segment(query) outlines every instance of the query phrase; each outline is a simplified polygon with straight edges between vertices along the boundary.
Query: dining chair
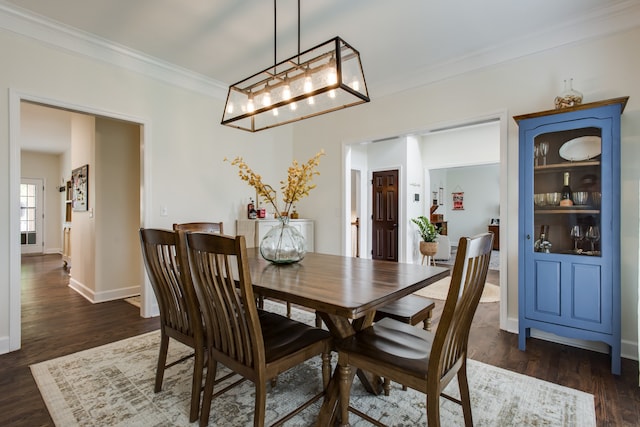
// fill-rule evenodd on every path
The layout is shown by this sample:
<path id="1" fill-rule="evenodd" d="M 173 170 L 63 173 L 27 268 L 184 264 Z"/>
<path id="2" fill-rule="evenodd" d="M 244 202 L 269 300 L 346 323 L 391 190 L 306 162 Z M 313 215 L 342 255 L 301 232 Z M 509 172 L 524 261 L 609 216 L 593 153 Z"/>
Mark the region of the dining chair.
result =
<path id="1" fill-rule="evenodd" d="M 190 276 L 188 264 L 182 262 L 178 247 L 178 234 L 172 231 L 157 229 L 140 229 L 140 239 L 146 270 L 159 306 L 161 339 L 155 382 L 154 393 L 161 391 L 165 369 L 182 362 L 194 356 L 193 376 L 191 389 L 190 420 L 192 422 L 198 419 L 204 366 L 206 358 L 204 328 L 197 299 Z M 194 349 L 194 353 L 171 363 L 167 364 L 167 356 L 170 337 Z"/>
<path id="2" fill-rule="evenodd" d="M 188 223 L 173 223 L 173 231 L 178 231 L 178 230 L 195 232 L 210 233 L 224 234 L 223 227 L 223 222 L 192 222 Z"/>
<path id="3" fill-rule="evenodd" d="M 378 322 L 384 318 L 391 318 L 404 323 L 414 326 L 422 321 L 423 329 L 427 331 L 431 330 L 432 317 L 435 306 L 435 302 L 428 298 L 412 294 L 407 296 L 386 304 L 375 312 L 374 322 Z M 390 380 L 384 377 L 383 384 L 383 389 L 386 396 L 390 395 Z M 401 389 L 406 390 L 407 388 L 404 384 Z"/>
<path id="4" fill-rule="evenodd" d="M 467 374 L 467 349 L 470 327 L 484 287 L 492 248 L 493 234 L 486 233 L 473 237 L 460 239 L 450 286 L 439 323 L 434 334 L 390 318 L 385 318 L 337 344 L 339 353 L 338 366 L 340 381 L 340 413 L 343 427 L 348 425 L 348 411 L 352 412 L 380 426 L 378 421 L 349 406 L 349 394 L 355 370 L 351 368 L 358 368 L 378 376 L 390 379 L 426 394 L 427 424 L 431 427 L 440 426 L 439 403 L 441 395 L 446 398 L 461 405 L 466 426 L 473 426 Z M 459 400 L 442 392 L 452 379 L 457 376 L 461 398 Z"/>
<path id="5" fill-rule="evenodd" d="M 327 331 L 307 325 L 277 314 L 259 310 L 255 304 L 244 236 L 229 236 L 210 234 L 180 232 L 181 242 L 185 242 L 196 294 L 200 304 L 204 321 L 210 362 L 207 370 L 200 417 L 200 426 L 208 425 L 211 401 L 214 397 L 214 382 L 217 363 L 221 363 L 228 368 L 254 383 L 255 395 L 254 426 L 264 426 L 266 406 L 266 383 L 279 374 L 317 355 L 322 355 L 322 370 L 323 390 L 296 410 L 282 418 L 278 423 L 285 421 L 323 396 L 330 379 L 330 351 L 332 347 L 332 337 Z"/>

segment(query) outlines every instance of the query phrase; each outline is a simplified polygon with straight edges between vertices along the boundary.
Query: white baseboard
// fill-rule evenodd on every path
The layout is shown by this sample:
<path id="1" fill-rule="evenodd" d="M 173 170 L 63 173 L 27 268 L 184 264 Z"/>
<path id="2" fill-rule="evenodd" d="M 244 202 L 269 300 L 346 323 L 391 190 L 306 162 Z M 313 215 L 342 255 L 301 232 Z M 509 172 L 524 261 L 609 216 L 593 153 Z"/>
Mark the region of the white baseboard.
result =
<path id="1" fill-rule="evenodd" d="M 10 340 L 8 336 L 2 336 L 4 337 L 0 337 L 0 354 L 4 354 L 10 352 Z"/>
<path id="2" fill-rule="evenodd" d="M 69 287 L 84 297 L 84 298 L 93 303 L 99 303 L 114 300 L 122 299 L 140 294 L 140 286 L 135 286 L 123 288 L 100 292 L 95 292 L 78 281 L 73 278 L 71 278 L 69 282 Z"/>
<path id="3" fill-rule="evenodd" d="M 609 353 L 609 346 L 601 342 L 575 339 L 560 336 L 550 333 L 531 328 L 531 337 L 566 345 L 607 354 Z M 638 361 L 638 343 L 636 342 L 626 340 L 622 340 L 621 345 L 621 355 L 623 358 Z M 517 318 L 509 318 L 507 322 L 507 331 L 513 333 L 518 334 L 519 331 Z"/>

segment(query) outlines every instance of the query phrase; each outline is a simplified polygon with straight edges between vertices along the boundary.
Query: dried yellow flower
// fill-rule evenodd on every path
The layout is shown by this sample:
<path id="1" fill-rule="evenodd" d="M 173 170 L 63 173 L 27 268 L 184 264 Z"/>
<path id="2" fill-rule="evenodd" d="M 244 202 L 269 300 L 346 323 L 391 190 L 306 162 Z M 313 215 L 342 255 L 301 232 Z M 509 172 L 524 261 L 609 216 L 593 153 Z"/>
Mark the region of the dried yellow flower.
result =
<path id="1" fill-rule="evenodd" d="M 314 176 L 320 174 L 316 169 L 319 164 L 320 157 L 325 154 L 324 149 L 317 153 L 305 163 L 301 165 L 296 159 L 288 169 L 287 181 L 280 181 L 284 204 L 284 208 L 282 211 L 278 209 L 275 190 L 269 185 L 262 182 L 261 176 L 257 174 L 244 162 L 242 157 L 237 157 L 230 161 L 231 164 L 238 167 L 238 174 L 243 181 L 245 181 L 257 191 L 258 196 L 274 207 L 275 211 L 278 216 L 288 216 L 291 208 L 293 204 L 309 194 L 310 190 L 314 189 L 316 186 L 310 183 Z M 223 161 L 229 161 L 226 157 Z"/>

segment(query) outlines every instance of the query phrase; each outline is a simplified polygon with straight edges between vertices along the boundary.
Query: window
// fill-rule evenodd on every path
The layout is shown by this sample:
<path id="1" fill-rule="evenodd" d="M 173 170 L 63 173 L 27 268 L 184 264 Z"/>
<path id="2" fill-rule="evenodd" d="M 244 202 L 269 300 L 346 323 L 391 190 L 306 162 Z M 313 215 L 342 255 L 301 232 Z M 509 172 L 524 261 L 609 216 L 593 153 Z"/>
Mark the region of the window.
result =
<path id="1" fill-rule="evenodd" d="M 37 186 L 34 184 L 20 184 L 20 201 L 21 207 L 20 220 L 21 242 L 22 246 L 27 244 L 31 245 L 36 244 L 36 222 L 37 200 Z"/>

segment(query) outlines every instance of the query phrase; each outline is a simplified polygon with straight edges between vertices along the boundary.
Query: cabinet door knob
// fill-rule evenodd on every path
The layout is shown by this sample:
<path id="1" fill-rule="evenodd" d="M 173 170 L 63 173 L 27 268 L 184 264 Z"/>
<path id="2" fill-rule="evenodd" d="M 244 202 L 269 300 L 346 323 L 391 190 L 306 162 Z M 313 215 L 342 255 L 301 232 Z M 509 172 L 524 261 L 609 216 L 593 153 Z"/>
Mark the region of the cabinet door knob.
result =
<path id="1" fill-rule="evenodd" d="M 527 234 L 526 239 L 528 240 L 532 239 L 531 238 L 530 234 Z"/>

